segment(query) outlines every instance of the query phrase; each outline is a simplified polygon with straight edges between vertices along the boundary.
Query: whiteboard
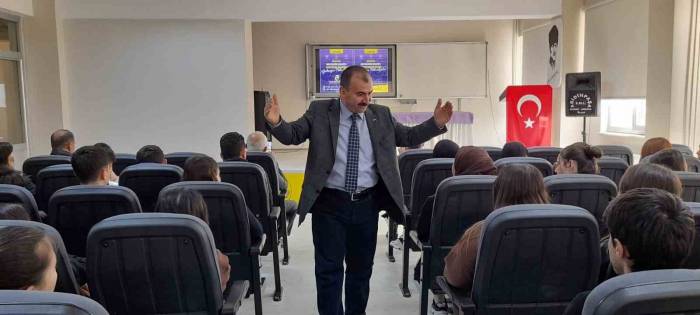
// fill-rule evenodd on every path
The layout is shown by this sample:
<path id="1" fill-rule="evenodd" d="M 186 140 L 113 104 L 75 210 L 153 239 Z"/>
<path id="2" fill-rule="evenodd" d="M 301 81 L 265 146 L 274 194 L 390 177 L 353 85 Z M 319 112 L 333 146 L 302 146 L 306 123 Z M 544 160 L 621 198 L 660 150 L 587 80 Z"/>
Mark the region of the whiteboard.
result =
<path id="1" fill-rule="evenodd" d="M 483 42 L 478 43 L 470 42 L 457 42 L 453 43 L 397 43 L 397 98 L 434 98 L 438 97 L 449 98 L 475 98 L 487 96 L 487 43 Z"/>

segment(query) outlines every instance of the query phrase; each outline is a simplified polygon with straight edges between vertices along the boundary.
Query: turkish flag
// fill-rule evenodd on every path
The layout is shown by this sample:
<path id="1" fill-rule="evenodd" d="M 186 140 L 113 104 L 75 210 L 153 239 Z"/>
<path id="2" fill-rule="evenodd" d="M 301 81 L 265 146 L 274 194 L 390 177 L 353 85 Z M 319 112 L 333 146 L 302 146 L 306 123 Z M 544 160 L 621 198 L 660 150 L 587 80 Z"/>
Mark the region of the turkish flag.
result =
<path id="1" fill-rule="evenodd" d="M 527 147 L 540 146 L 551 146 L 552 108 L 552 89 L 550 85 L 528 85 L 526 86 L 509 86 L 506 90 L 506 94 L 507 142 L 518 141 L 522 143 Z"/>

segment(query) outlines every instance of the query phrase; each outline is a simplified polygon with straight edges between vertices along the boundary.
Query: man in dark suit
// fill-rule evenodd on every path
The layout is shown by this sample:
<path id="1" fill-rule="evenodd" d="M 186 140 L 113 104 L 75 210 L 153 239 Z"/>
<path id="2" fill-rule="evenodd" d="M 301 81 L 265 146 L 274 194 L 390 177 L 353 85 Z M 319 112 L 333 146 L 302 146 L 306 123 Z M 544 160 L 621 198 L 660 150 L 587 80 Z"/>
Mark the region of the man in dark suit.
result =
<path id="1" fill-rule="evenodd" d="M 387 209 L 392 217 L 399 218 L 404 207 L 402 189 L 396 156 L 396 147 L 410 147 L 424 142 L 446 131 L 445 126 L 451 117 L 453 108 L 449 101 L 444 106 L 439 99 L 432 118 L 414 127 L 407 127 L 395 121 L 388 108 L 371 103 L 373 89 L 371 77 L 365 67 L 351 66 L 342 72 L 340 82 L 340 99 L 313 101 L 304 115 L 294 122 L 285 122 L 280 115 L 280 107 L 275 95 L 265 109 L 265 116 L 272 134 L 282 143 L 297 145 L 309 140 L 310 144 L 299 208 L 300 224 L 308 211 L 312 213 L 312 229 L 315 251 L 315 268 L 318 312 L 323 315 L 354 314 L 364 314 L 369 296 L 369 281 L 371 276 L 377 236 L 378 211 Z M 345 276 L 345 311 L 342 302 L 343 281 L 344 277 L 343 266 L 344 261 L 346 265 Z"/>

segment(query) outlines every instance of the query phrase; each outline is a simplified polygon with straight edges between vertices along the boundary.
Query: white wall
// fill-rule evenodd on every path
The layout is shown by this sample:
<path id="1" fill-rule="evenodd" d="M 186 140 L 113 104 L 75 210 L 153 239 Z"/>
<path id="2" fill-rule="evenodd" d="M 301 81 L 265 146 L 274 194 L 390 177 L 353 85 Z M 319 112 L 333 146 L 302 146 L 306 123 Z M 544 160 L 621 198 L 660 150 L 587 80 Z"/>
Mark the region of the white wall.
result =
<path id="1" fill-rule="evenodd" d="M 223 133 L 230 131 L 246 132 L 252 128 L 252 92 L 250 44 L 250 27 L 245 21 L 159 20 L 65 20 L 63 26 L 64 72 L 61 77 L 67 90 L 67 104 L 63 105 L 70 119 L 66 127 L 74 130 L 79 145 L 91 144 L 100 141 L 108 142 L 118 152 L 134 152 L 144 144 L 159 144 L 165 152 L 181 151 L 196 151 L 219 157 L 218 140 Z"/>
<path id="2" fill-rule="evenodd" d="M 31 16 L 34 14 L 33 1 L 31 0 L 0 0 L 0 10 L 6 13 L 15 14 L 26 16 Z M 51 0 L 41 0 L 44 2 L 48 2 Z M 45 4 L 51 4 L 49 3 L 42 3 Z"/>

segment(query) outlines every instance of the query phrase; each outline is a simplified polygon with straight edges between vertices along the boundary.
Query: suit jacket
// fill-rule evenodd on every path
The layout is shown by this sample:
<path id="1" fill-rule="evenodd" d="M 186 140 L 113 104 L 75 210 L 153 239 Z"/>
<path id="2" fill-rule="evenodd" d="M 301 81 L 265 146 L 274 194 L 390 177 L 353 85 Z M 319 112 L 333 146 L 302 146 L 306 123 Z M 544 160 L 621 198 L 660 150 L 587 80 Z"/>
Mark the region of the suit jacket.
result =
<path id="1" fill-rule="evenodd" d="M 304 220 L 304 216 L 311 210 L 318 196 L 326 183 L 335 161 L 336 146 L 338 139 L 341 102 L 337 99 L 313 101 L 303 116 L 297 120 L 292 122 L 281 121 L 281 123 L 270 130 L 273 136 L 285 145 L 299 145 L 308 139 L 310 143 L 299 207 L 300 223 Z M 379 177 L 378 194 L 381 209 L 389 212 L 390 216 L 399 222 L 403 222 L 403 212 L 405 207 L 403 203 L 403 195 L 396 154 L 396 146 L 408 147 L 417 145 L 445 132 L 447 128 L 439 129 L 432 118 L 419 125 L 412 127 L 408 127 L 396 122 L 388 107 L 374 104 L 370 104 L 365 114 Z"/>

